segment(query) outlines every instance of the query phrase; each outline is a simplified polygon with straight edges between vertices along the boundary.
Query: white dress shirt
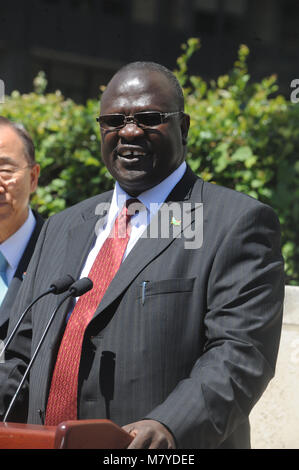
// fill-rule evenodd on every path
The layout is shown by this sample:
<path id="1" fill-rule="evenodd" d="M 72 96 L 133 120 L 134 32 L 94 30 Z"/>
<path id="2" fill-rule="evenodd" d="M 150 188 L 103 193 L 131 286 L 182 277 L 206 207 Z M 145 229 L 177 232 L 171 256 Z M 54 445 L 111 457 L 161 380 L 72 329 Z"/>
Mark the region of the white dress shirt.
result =
<path id="1" fill-rule="evenodd" d="M 28 243 L 33 232 L 36 224 L 36 220 L 33 214 L 31 209 L 29 208 L 28 216 L 26 220 L 22 226 L 12 235 L 6 240 L 0 244 L 0 249 L 6 259 L 8 263 L 8 267 L 6 273 L 8 284 L 8 286 L 12 279 L 20 261 Z"/>
<path id="2" fill-rule="evenodd" d="M 124 260 L 139 239 L 149 223 L 151 219 L 159 209 L 166 199 L 172 190 L 180 180 L 186 171 L 186 165 L 185 160 L 178 168 L 159 184 L 152 188 L 142 193 L 138 196 L 138 200 L 143 204 L 146 209 L 135 214 L 131 219 L 131 230 L 130 237 L 123 259 Z M 87 277 L 93 263 L 98 253 L 106 239 L 110 233 L 117 215 L 122 209 L 126 200 L 132 198 L 120 186 L 117 181 L 116 182 L 108 215 L 106 224 L 97 236 L 95 243 L 88 255 L 84 266 L 81 273 L 80 278 Z"/>

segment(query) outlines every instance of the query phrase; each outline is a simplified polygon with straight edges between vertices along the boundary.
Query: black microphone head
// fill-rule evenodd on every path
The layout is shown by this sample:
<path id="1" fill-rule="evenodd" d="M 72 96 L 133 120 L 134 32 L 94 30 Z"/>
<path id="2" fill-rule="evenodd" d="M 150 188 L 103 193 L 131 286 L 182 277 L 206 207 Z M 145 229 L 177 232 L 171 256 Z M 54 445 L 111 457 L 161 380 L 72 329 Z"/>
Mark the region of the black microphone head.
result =
<path id="1" fill-rule="evenodd" d="M 74 282 L 74 278 L 70 275 L 68 274 L 57 280 L 52 283 L 50 287 L 55 295 L 62 293 L 69 289 L 69 288 Z"/>
<path id="2" fill-rule="evenodd" d="M 71 292 L 72 297 L 78 297 L 84 294 L 90 290 L 91 290 L 93 286 L 93 283 L 89 278 L 85 277 L 81 279 L 80 279 L 73 283 L 69 289 L 70 294 Z"/>

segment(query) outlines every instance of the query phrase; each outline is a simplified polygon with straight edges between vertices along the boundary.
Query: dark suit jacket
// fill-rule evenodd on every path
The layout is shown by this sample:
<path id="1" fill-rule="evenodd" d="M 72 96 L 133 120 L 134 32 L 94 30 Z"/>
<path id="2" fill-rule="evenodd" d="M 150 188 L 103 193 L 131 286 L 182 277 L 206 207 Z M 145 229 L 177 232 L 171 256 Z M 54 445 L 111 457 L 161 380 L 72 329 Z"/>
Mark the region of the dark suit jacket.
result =
<path id="1" fill-rule="evenodd" d="M 280 250 L 280 232 L 278 220 L 272 209 L 243 194 L 200 180 L 189 169 L 169 196 L 168 202 L 203 202 L 203 245 L 197 249 L 186 249 L 184 236 L 160 238 L 141 238 L 123 263 L 109 287 L 85 332 L 79 376 L 78 419 L 108 418 L 121 425 L 145 418 L 157 419 L 171 430 L 180 448 L 246 448 L 250 446 L 248 415 L 274 373 L 281 328 L 284 285 L 283 261 Z M 26 304 L 59 276 L 68 273 L 78 277 L 91 245 L 95 238 L 95 227 L 98 220 L 98 204 L 111 200 L 112 191 L 83 202 L 52 217 L 45 223 L 23 285 L 18 310 L 22 311 Z M 12 342 L 6 362 L 0 366 L 0 414 L 4 413 L 10 398 L 18 384 L 32 345 L 36 346 L 51 314 L 61 296 L 48 295 L 37 304 L 21 327 L 17 340 Z M 28 422 L 41 424 L 41 411 L 45 410 L 52 372 L 69 305 L 59 310 L 30 374 L 30 391 L 24 390 L 11 418 L 20 421 L 28 411 Z M 148 280 L 144 304 L 141 295 L 141 283 Z M 196 209 L 192 211 L 192 224 L 196 216 Z"/>
<path id="2" fill-rule="evenodd" d="M 6 337 L 8 325 L 8 322 L 13 304 L 15 301 L 26 271 L 29 263 L 34 251 L 37 240 L 43 224 L 44 220 L 36 211 L 32 211 L 36 219 L 36 224 L 34 230 L 26 247 L 21 258 L 16 271 L 9 286 L 8 290 L 4 299 L 0 307 L 0 340 L 2 340 Z"/>

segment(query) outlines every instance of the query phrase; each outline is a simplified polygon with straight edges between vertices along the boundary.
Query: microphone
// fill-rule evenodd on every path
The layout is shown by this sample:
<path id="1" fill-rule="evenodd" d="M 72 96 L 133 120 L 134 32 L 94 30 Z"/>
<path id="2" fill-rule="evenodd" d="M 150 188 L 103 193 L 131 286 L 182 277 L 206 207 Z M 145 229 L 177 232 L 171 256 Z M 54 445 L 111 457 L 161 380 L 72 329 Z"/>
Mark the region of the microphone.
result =
<path id="1" fill-rule="evenodd" d="M 88 278 L 83 278 L 78 280 L 71 285 L 68 291 L 64 296 L 52 313 L 40 340 L 36 348 L 26 369 L 22 379 L 11 401 L 4 417 L 3 422 L 6 422 L 7 418 L 18 395 L 28 375 L 38 353 L 42 345 L 48 331 L 52 323 L 57 312 L 63 303 L 70 297 L 78 297 L 82 295 L 91 290 L 93 286 L 93 282 Z"/>
<path id="2" fill-rule="evenodd" d="M 75 282 L 70 286 L 69 291 L 72 297 L 78 297 L 84 294 L 90 290 L 91 290 L 93 286 L 93 282 L 87 277 L 85 277 L 80 279 Z"/>
<path id="3" fill-rule="evenodd" d="M 1 355 L 3 355 L 13 338 L 20 324 L 27 313 L 38 300 L 51 293 L 57 295 L 62 293 L 66 291 L 74 282 L 74 280 L 72 276 L 68 274 L 58 279 L 51 284 L 49 289 L 41 294 L 30 303 L 30 304 L 21 315 L 18 321 L 13 330 L 7 339 L 5 344 L 1 350 Z"/>
<path id="4" fill-rule="evenodd" d="M 50 285 L 50 289 L 49 290 L 56 295 L 64 292 L 75 282 L 74 278 L 70 275 L 69 274 L 55 281 Z"/>

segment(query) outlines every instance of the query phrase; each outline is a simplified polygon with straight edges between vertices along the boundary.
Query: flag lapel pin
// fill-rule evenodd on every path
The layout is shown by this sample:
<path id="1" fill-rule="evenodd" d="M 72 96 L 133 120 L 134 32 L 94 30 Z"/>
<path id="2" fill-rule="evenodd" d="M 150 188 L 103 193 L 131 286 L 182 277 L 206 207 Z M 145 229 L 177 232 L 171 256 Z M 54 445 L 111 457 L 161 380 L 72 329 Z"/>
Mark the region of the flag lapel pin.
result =
<path id="1" fill-rule="evenodd" d="M 171 222 L 171 224 L 175 226 L 179 226 L 181 225 L 181 221 L 176 219 L 175 217 L 172 217 Z"/>

